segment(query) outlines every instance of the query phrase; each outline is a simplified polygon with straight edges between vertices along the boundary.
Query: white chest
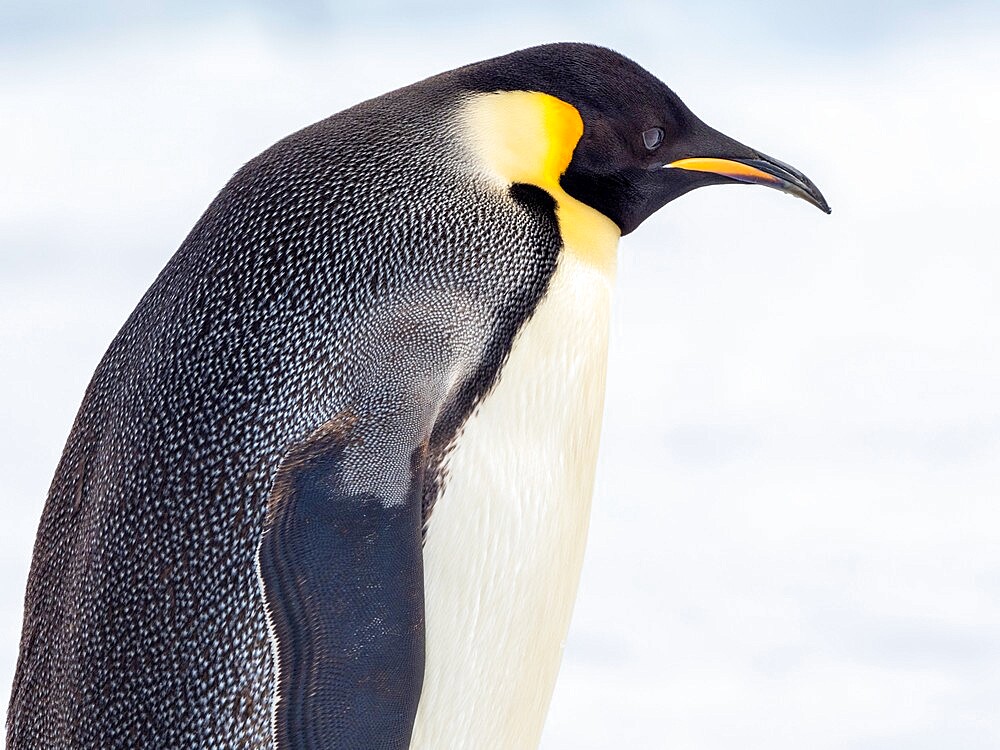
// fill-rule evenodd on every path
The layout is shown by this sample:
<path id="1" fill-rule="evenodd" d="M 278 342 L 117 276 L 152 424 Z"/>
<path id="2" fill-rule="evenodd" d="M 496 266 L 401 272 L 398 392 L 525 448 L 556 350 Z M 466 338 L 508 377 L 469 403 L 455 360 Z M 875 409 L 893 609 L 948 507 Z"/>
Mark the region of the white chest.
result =
<path id="1" fill-rule="evenodd" d="M 604 397 L 612 270 L 601 270 L 564 251 L 545 298 L 518 335 L 498 383 L 467 423 L 450 458 L 447 486 L 435 506 L 424 551 L 427 653 L 425 679 L 411 747 L 422 750 L 482 749 L 513 750 L 537 747 L 557 674 L 577 588 L 586 540 Z"/>

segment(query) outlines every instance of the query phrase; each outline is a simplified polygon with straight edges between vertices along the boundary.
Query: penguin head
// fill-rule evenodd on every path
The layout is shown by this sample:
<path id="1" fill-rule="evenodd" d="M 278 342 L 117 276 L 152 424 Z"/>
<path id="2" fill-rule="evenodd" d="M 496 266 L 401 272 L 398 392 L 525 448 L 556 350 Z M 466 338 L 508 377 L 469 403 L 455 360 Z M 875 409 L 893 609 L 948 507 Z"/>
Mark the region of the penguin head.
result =
<path id="1" fill-rule="evenodd" d="M 829 214 L 829 206 L 817 187 L 797 169 L 748 147 L 704 124 L 663 82 L 629 59 L 609 49 L 586 44 L 560 43 L 531 48 L 456 70 L 465 89 L 478 93 L 540 97 L 534 104 L 545 121 L 545 142 L 540 152 L 526 158 L 552 161 L 562 170 L 557 176 L 559 189 L 612 220 L 625 235 L 665 204 L 697 187 L 715 184 L 748 183 L 773 187 L 804 199 Z M 521 133 L 526 129 L 521 121 L 511 129 Z M 560 159 L 559 149 L 565 150 L 566 159 Z M 541 179 L 524 180 L 541 184 Z"/>

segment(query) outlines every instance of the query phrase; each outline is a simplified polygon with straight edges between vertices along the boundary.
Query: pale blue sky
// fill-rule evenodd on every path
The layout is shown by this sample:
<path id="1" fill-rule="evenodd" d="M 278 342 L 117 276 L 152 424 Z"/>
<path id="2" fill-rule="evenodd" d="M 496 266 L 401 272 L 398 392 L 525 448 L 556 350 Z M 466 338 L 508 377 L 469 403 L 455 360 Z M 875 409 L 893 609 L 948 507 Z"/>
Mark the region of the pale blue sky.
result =
<path id="1" fill-rule="evenodd" d="M 995 2 L 851 2 L 841 3 L 512 3 L 498 9 L 461 3 L 394 4 L 254 3 L 8 2 L 0 6 L 0 197 L 0 642 L 15 643 L 31 545 L 49 480 L 88 378 L 112 336 L 217 190 L 244 161 L 287 133 L 349 104 L 444 69 L 544 40 L 579 39 L 612 45 L 662 77 L 710 124 L 807 172 L 835 209 L 832 217 L 770 191 L 746 188 L 705 189 L 674 202 L 621 244 L 604 437 L 588 557 L 563 670 L 542 748 L 640 748 L 810 750 L 981 749 L 1000 747 L 1000 372 L 1000 256 L 995 229 L 1000 115 L 1000 9 Z M 0 702 L 5 706 L 16 653 L 12 644 L 0 651 Z"/>
<path id="2" fill-rule="evenodd" d="M 100 0 L 84 4 L 63 0 L 13 0 L 0 6 L 0 37 L 10 44 L 45 44 L 73 38 L 104 37 L 146 29 L 191 28 L 236 15 L 255 17 L 283 31 L 310 36 L 391 31 L 519 22 L 541 15 L 558 17 L 570 24 L 582 24 L 606 14 L 655 37 L 657 21 L 679 19 L 683 25 L 712 27 L 722 39 L 745 34 L 759 40 L 834 54 L 887 43 L 925 16 L 966 17 L 996 23 L 1000 16 L 998 5 L 987 0 L 848 0 L 838 3 L 803 3 L 792 0 L 769 0 L 751 3 L 734 0 L 699 3 L 636 3 L 611 5 L 590 0 L 544 3 L 516 0 L 501 4 L 468 3 L 457 0 L 433 0 L 429 2 L 398 2 L 391 0 L 343 3 L 314 0 L 198 2 L 194 0 L 136 3 L 125 0 Z"/>

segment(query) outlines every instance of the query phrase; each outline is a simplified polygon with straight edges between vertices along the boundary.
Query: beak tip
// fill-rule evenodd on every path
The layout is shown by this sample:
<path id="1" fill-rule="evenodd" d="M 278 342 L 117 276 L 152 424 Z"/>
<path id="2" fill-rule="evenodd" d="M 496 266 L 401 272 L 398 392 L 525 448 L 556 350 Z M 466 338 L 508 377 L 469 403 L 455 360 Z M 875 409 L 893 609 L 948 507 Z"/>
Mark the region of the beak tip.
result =
<path id="1" fill-rule="evenodd" d="M 815 185 L 803 175 L 799 173 L 794 176 L 801 178 L 798 184 L 793 184 L 792 189 L 787 191 L 793 194 L 803 198 L 828 215 L 833 212 L 825 197 Z"/>
<path id="2" fill-rule="evenodd" d="M 832 213 L 832 209 L 827 201 L 823 195 L 817 190 L 816 195 L 817 200 L 816 203 L 817 207 L 826 214 L 829 215 Z"/>
<path id="3" fill-rule="evenodd" d="M 758 154 L 759 158 L 755 160 L 737 160 L 747 165 L 757 169 L 776 180 L 771 186 L 805 199 L 829 216 L 832 211 L 827 201 L 816 185 L 800 171 L 781 161 L 762 154 Z"/>

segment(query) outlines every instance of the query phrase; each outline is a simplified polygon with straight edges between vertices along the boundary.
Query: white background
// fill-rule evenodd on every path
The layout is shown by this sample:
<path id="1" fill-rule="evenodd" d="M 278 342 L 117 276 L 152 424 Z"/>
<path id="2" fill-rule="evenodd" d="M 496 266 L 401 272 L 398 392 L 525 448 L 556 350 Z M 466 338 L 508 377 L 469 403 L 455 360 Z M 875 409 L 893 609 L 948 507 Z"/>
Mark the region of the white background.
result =
<path id="1" fill-rule="evenodd" d="M 725 133 L 803 169 L 824 190 L 833 216 L 763 188 L 708 188 L 677 200 L 622 242 L 606 418 L 591 537 L 575 618 L 543 748 L 975 749 L 1000 747 L 1000 322 L 997 187 L 1000 182 L 1000 12 L 973 2 L 846 2 L 816 11 L 778 0 L 748 7 L 735 3 L 513 4 L 502 11 L 451 3 L 370 5 L 364 10 L 320 2 L 145 5 L 16 0 L 0 9 L 0 610 L 0 702 L 5 708 L 17 650 L 24 583 L 46 489 L 88 379 L 112 336 L 215 193 L 244 161 L 287 133 L 357 101 L 439 71 L 536 43 L 568 39 L 605 43 L 634 58 L 671 85 L 702 118 Z"/>

